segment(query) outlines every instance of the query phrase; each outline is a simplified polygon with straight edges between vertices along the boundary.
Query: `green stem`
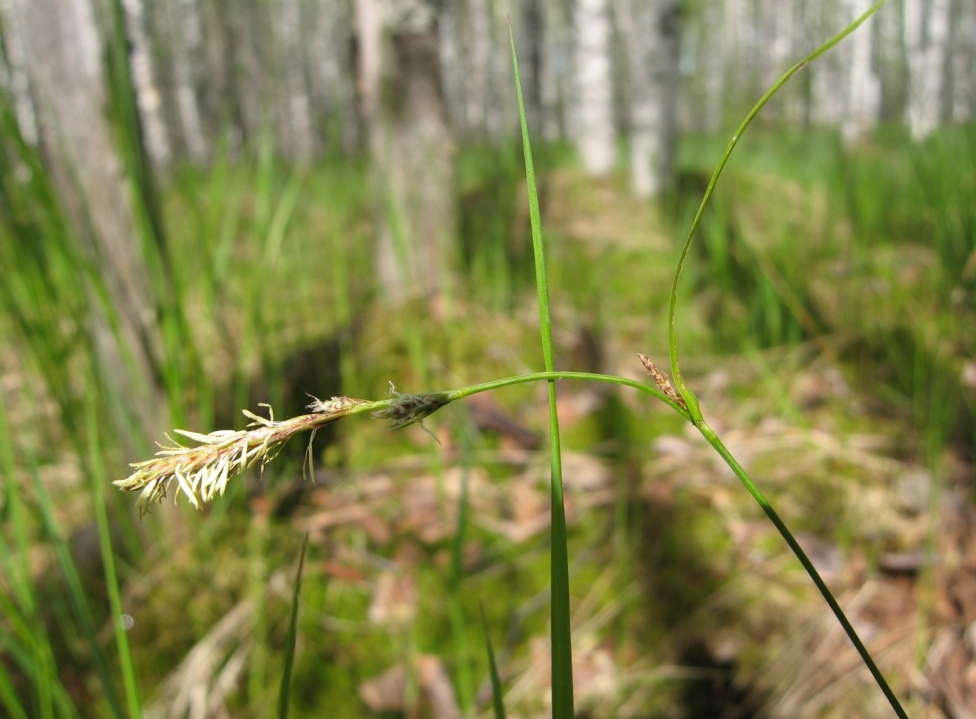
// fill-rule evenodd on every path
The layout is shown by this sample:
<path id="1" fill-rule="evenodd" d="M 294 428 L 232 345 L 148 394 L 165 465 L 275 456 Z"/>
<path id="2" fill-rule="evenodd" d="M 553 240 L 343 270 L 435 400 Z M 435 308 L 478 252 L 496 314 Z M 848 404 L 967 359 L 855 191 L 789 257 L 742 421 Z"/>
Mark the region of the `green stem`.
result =
<path id="1" fill-rule="evenodd" d="M 886 0 L 879 0 L 853 22 L 825 43 L 787 70 L 777 82 L 773 84 L 748 113 L 733 135 L 710 180 L 692 223 L 681 253 L 673 280 L 670 301 L 668 324 L 671 373 L 678 391 L 687 404 L 693 421 L 700 421 L 702 416 L 696 397 L 685 384 L 680 370 L 675 329 L 675 320 L 679 282 L 693 241 L 703 217 L 705 209 L 711 198 L 719 178 L 740 138 L 755 117 L 765 105 L 793 75 L 835 46 L 855 30 L 885 4 Z"/>
<path id="2" fill-rule="evenodd" d="M 114 637 L 123 679 L 128 716 L 134 719 L 141 717 L 142 713 L 134 662 L 127 635 L 128 628 L 123 625 L 123 615 L 122 602 L 115 562 L 115 556 L 104 490 L 105 479 L 103 473 L 104 464 L 102 459 L 100 439 L 97 432 L 98 422 L 93 397 L 89 397 L 87 403 L 87 426 L 92 429 L 89 433 L 89 451 L 93 506 L 95 513 L 106 588 L 108 595 Z"/>
<path id="3" fill-rule="evenodd" d="M 510 377 L 470 386 L 454 390 L 443 392 L 449 401 L 461 399 L 478 393 L 529 382 L 564 380 L 596 382 L 614 384 L 630 387 L 653 396 L 668 405 L 686 419 L 691 421 L 690 413 L 656 387 L 634 380 L 618 376 L 578 372 L 559 371 L 557 372 L 540 372 Z"/>
<path id="4" fill-rule="evenodd" d="M 886 0 L 878 0 L 864 13 L 829 40 L 790 68 L 758 101 L 737 128 L 725 150 L 710 180 L 692 223 L 680 255 L 671 290 L 668 323 L 670 366 L 677 390 L 688 406 L 688 416 L 706 439 L 723 458 L 765 512 L 802 564 L 833 612 L 898 716 L 907 719 L 907 715 L 828 588 L 811 562 L 790 532 L 760 491 L 705 422 L 696 397 L 684 382 L 680 368 L 675 327 L 678 288 L 691 245 L 700 225 L 707 205 L 712 196 L 718 180 L 740 138 L 757 114 L 793 75 L 835 46 L 855 30 L 885 4 Z"/>
<path id="5" fill-rule="evenodd" d="M 810 559 L 782 520 L 759 489 L 714 432 L 702 419 L 694 423 L 703 436 L 722 457 L 766 514 L 803 566 L 830 608 L 897 715 L 902 719 L 909 719 L 895 695 L 838 603 Z"/>
<path id="6" fill-rule="evenodd" d="M 550 378 L 548 385 L 550 440 L 551 531 L 551 610 L 550 617 L 551 641 L 552 714 L 555 719 L 571 719 L 574 715 L 573 677 L 569 596 L 568 553 L 561 459 L 561 440 L 558 421 L 555 380 Z M 554 349 L 544 244 L 542 234 L 542 224 L 529 135 L 514 38 L 510 25 L 510 41 L 521 129 L 535 270 L 542 349 L 546 372 L 554 372 Z"/>
<path id="7" fill-rule="evenodd" d="M 637 381 L 617 376 L 575 372 L 542 372 L 506 378 L 449 391 L 443 393 L 451 402 L 482 392 L 528 382 L 563 380 L 587 381 L 607 383 L 630 387 L 650 395 L 666 403 L 683 417 L 692 422 L 733 471 L 769 518 L 803 566 L 830 608 L 899 718 L 907 719 L 907 715 L 850 622 L 809 558 L 761 491 L 703 418 L 693 419 L 691 413 L 683 408 L 657 388 Z"/>

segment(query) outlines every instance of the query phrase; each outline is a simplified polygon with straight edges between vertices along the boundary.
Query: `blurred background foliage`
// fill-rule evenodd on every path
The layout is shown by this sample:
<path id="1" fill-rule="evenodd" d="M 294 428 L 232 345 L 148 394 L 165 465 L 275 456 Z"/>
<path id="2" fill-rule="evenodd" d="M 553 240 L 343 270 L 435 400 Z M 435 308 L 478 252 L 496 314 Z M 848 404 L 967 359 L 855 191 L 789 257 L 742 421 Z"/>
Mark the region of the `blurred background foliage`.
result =
<path id="1" fill-rule="evenodd" d="M 261 474 L 248 474 L 204 512 L 166 504 L 139 522 L 131 499 L 110 486 L 175 426 L 202 432 L 245 425 L 240 410 L 268 401 L 280 417 L 302 413 L 310 395 L 378 398 L 389 392 L 445 389 L 541 369 L 524 180 L 500 2 L 416 3 L 427 25 L 380 21 L 379 78 L 369 85 L 367 29 L 378 4 L 283 0 L 261 3 L 48 0 L 3 3 L 3 89 L 0 111 L 0 562 L 0 704 L 7 716 L 266 716 L 274 709 L 301 534 L 309 532 L 292 716 L 477 716 L 491 702 L 479 607 L 483 608 L 514 716 L 546 714 L 548 504 L 544 388 L 525 385 L 446 409 L 426 422 L 439 444 L 417 427 L 397 432 L 364 418 L 334 425 L 314 442 L 315 482 L 303 480 L 305 446 L 292 446 Z M 976 400 L 976 129 L 972 123 L 974 10 L 966 3 L 901 0 L 803 75 L 742 140 L 703 223 L 679 304 L 679 336 L 688 379 L 709 418 L 800 536 L 914 716 L 953 717 L 974 710 L 971 522 Z M 561 385 L 578 711 L 590 717 L 885 716 L 886 708 L 794 561 L 746 495 L 673 415 L 621 391 Z M 678 245 L 738 115 L 786 65 L 864 9 L 861 3 L 682 2 L 671 60 L 673 119 L 648 125 L 673 159 L 652 154 L 657 195 L 650 201 L 632 171 L 638 164 L 642 12 L 674 21 L 675 3 L 523 1 L 511 9 L 518 45 L 526 62 L 560 369 L 642 376 L 636 352 L 666 357 L 666 306 Z M 417 267 L 418 207 L 438 216 L 447 238 Z M 602 55 L 610 82 L 602 117 L 577 78 Z M 611 165 L 602 169 L 593 136 L 610 145 Z M 413 158 L 396 147 L 425 147 Z"/>

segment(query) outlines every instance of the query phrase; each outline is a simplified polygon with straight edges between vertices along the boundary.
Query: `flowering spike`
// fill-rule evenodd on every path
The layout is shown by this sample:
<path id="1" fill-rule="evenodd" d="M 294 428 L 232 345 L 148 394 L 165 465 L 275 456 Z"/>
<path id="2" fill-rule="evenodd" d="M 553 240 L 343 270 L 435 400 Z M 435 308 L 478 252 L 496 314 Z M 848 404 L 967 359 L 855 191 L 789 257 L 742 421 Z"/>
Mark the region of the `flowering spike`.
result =
<path id="1" fill-rule="evenodd" d="M 676 402 L 683 409 L 688 410 L 686 402 L 677 392 L 673 387 L 667 374 L 663 371 L 657 368 L 649 358 L 642 354 L 637 354 L 648 373 L 662 392 L 668 397 Z"/>
<path id="2" fill-rule="evenodd" d="M 390 404 L 385 408 L 372 413 L 373 418 L 389 419 L 394 428 L 401 428 L 416 423 L 422 424 L 422 420 L 452 401 L 446 393 L 432 393 L 414 394 L 398 393 L 391 381 L 390 386 Z"/>
<path id="3" fill-rule="evenodd" d="M 230 479 L 256 464 L 262 467 L 274 458 L 283 445 L 295 434 L 316 429 L 356 410 L 358 406 L 372 404 L 361 400 L 343 397 L 324 402 L 315 398 L 314 413 L 280 421 L 275 420 L 272 408 L 267 404 L 268 418 L 261 417 L 247 410 L 242 411 L 252 422 L 242 431 L 220 430 L 207 434 L 176 429 L 176 434 L 198 443 L 194 446 L 185 446 L 167 435 L 171 446 L 161 446 L 154 458 L 131 465 L 134 471 L 127 479 L 115 481 L 115 485 L 126 491 L 142 491 L 138 503 L 143 515 L 152 504 L 162 501 L 174 480 L 193 506 L 199 508 L 218 494 L 223 495 Z"/>

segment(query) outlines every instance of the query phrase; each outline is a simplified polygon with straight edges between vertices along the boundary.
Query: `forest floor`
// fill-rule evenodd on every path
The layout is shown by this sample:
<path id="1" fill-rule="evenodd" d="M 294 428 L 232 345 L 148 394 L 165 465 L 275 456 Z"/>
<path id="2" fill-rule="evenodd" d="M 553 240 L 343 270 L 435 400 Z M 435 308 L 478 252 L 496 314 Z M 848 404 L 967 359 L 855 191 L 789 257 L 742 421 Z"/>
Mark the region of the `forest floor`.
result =
<path id="1" fill-rule="evenodd" d="M 845 170 L 855 180 L 839 191 L 836 177 L 808 169 L 787 138 L 778 156 L 758 143 L 731 172 L 704 223 L 679 300 L 677 329 L 685 375 L 710 423 L 796 534 L 913 717 L 962 717 L 976 714 L 976 512 L 973 501 L 974 330 L 964 319 L 974 299 L 973 282 L 918 225 L 900 229 L 889 219 L 875 221 L 860 183 L 884 148 L 867 145 Z M 547 715 L 549 470 L 545 386 L 522 385 L 448 406 L 418 426 L 395 431 L 375 420 L 352 418 L 323 433 L 313 445 L 314 483 L 303 478 L 304 446 L 290 447 L 260 475 L 252 472 L 203 512 L 158 510 L 140 526 L 142 556 L 126 553 L 124 604 L 134 623 L 128 633 L 149 717 L 183 716 L 197 701 L 241 717 L 269 715 L 274 706 L 296 560 L 303 533 L 309 536 L 292 716 L 475 716 L 489 709 L 485 631 L 493 644 L 513 718 Z M 889 717 L 890 709 L 820 596 L 762 511 L 708 445 L 676 413 L 623 389 L 560 381 L 557 401 L 564 448 L 577 709 L 589 717 Z M 372 300 L 365 193 L 329 206 L 334 177 L 309 175 L 273 269 L 262 274 L 260 327 L 254 329 L 254 272 L 262 260 L 262 198 L 250 196 L 246 177 L 233 187 L 188 175 L 168 195 L 173 240 L 189 247 L 231 215 L 229 263 L 219 302 L 188 274 L 186 306 L 198 308 L 198 337 L 214 373 L 217 427 L 242 426 L 238 410 L 271 400 L 279 417 L 300 413 L 308 395 L 383 398 L 392 384 L 405 393 L 447 389 L 542 369 L 526 214 L 519 181 L 481 160 L 462 180 L 462 229 L 485 240 L 467 239 L 464 272 L 437 303 L 417 299 L 393 310 Z M 540 174 L 559 369 L 606 373 L 646 381 L 638 351 L 667 367 L 667 299 L 680 241 L 714 153 L 704 144 L 682 150 L 679 190 L 665 213 L 629 198 L 623 176 L 589 181 L 556 153 Z M 66 452 L 56 410 L 23 355 L 0 351 L 0 385 L 7 419 L 31 430 L 11 432 L 15 456 L 36 456 L 44 484 L 58 494 L 57 517 L 80 557 L 90 517 L 80 465 Z M 196 192 L 217 204 L 195 214 L 185 210 Z M 69 666 L 80 696 L 91 690 L 83 669 Z M 53 552 L 39 544 L 35 567 L 52 567 Z"/>

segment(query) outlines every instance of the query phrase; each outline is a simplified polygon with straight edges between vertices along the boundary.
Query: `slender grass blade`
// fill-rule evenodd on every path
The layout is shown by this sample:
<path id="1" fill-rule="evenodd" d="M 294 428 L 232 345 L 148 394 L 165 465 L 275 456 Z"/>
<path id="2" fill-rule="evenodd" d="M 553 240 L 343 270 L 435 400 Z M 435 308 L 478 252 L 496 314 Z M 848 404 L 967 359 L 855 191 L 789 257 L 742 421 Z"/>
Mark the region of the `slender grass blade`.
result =
<path id="1" fill-rule="evenodd" d="M 303 570 L 308 540 L 307 532 L 304 538 L 296 576 L 285 656 L 285 664 L 282 676 L 278 702 L 278 719 L 286 719 L 289 711 L 290 688 L 293 671 L 295 654 L 297 642 L 297 621 Z"/>

